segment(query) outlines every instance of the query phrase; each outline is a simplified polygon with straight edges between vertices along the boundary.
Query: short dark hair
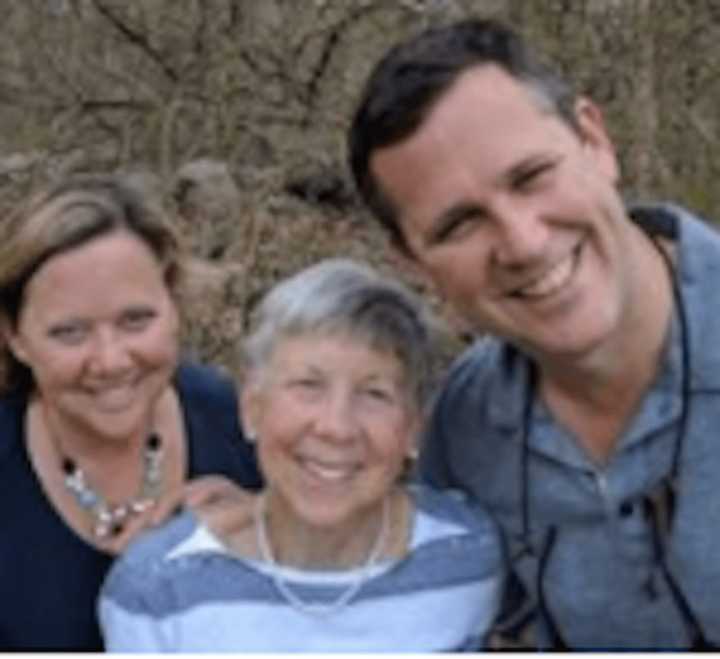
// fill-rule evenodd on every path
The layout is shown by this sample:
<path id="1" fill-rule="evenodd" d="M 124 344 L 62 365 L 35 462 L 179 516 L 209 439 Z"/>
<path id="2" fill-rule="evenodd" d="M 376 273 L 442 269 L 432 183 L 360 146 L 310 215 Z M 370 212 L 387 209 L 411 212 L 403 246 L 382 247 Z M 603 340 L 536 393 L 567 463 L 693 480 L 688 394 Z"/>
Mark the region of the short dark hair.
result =
<path id="1" fill-rule="evenodd" d="M 570 84 L 543 62 L 514 31 L 494 20 L 468 19 L 442 27 L 432 28 L 392 48 L 378 63 L 367 81 L 350 128 L 348 137 L 349 165 L 359 193 L 370 209 L 388 231 L 396 246 L 406 249 L 407 244 L 397 220 L 396 210 L 370 170 L 370 158 L 375 150 L 401 142 L 418 130 L 430 111 L 461 74 L 474 67 L 485 64 L 498 66 L 511 76 L 532 88 L 537 95 L 548 103 L 549 108 L 576 130 L 574 109 L 575 93 Z"/>

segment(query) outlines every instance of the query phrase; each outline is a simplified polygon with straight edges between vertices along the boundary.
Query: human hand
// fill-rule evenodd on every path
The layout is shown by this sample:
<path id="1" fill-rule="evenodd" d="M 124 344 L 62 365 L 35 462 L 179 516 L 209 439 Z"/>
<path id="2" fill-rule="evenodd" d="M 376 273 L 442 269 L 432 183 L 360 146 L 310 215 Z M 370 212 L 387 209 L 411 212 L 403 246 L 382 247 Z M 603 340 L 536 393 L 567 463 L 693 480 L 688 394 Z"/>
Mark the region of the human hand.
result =
<path id="1" fill-rule="evenodd" d="M 185 505 L 191 509 L 214 534 L 221 538 L 229 538 L 235 534 L 242 531 L 252 524 L 254 505 L 257 494 L 242 488 L 226 477 L 217 475 L 211 475 L 196 478 L 185 485 L 183 500 Z"/>
<path id="2" fill-rule="evenodd" d="M 129 518 L 118 533 L 103 539 L 95 539 L 98 546 L 105 551 L 114 554 L 119 554 L 143 531 L 161 524 L 183 505 L 189 507 L 216 536 L 223 538 L 229 538 L 248 527 L 253 522 L 253 511 L 256 494 L 243 489 L 226 477 L 217 475 L 197 477 L 183 486 L 166 492 L 157 500 L 151 503 L 145 511 Z"/>
<path id="3" fill-rule="evenodd" d="M 164 493 L 158 500 L 148 501 L 146 509 L 127 518 L 117 533 L 112 533 L 105 538 L 95 540 L 99 547 L 110 554 L 120 554 L 143 531 L 160 525 L 179 509 L 184 501 L 184 489 L 179 487 Z"/>

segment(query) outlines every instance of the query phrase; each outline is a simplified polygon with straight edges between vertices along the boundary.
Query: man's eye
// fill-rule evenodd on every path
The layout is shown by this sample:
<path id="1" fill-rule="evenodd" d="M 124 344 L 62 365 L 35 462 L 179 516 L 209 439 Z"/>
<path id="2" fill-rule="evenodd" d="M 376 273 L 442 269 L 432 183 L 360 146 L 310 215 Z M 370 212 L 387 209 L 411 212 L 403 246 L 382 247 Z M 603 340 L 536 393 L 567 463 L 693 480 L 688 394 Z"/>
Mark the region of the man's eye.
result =
<path id="1" fill-rule="evenodd" d="M 434 242 L 439 244 L 446 242 L 450 242 L 464 238 L 471 234 L 477 228 L 481 225 L 482 219 L 479 213 L 467 213 L 453 218 L 447 221 L 436 233 Z"/>
<path id="2" fill-rule="evenodd" d="M 555 162 L 544 162 L 531 167 L 518 173 L 512 183 L 514 188 L 518 190 L 529 189 L 543 181 L 547 176 L 555 170 Z"/>
<path id="3" fill-rule="evenodd" d="M 321 388 L 322 384 L 320 380 L 315 378 L 299 378 L 290 381 L 291 387 L 301 390 L 310 391 L 317 390 Z"/>

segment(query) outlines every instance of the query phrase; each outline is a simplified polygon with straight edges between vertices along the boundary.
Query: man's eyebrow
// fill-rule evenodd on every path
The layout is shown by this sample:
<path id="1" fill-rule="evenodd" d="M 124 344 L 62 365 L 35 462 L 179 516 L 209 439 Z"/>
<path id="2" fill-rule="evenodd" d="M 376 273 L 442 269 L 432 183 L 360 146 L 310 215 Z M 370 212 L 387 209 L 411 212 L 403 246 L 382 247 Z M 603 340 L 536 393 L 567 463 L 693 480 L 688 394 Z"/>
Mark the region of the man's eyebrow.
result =
<path id="1" fill-rule="evenodd" d="M 521 179 L 534 170 L 541 167 L 559 162 L 560 158 L 555 152 L 542 152 L 540 153 L 531 153 L 508 169 L 503 175 L 503 180 L 505 184 L 512 184 Z"/>

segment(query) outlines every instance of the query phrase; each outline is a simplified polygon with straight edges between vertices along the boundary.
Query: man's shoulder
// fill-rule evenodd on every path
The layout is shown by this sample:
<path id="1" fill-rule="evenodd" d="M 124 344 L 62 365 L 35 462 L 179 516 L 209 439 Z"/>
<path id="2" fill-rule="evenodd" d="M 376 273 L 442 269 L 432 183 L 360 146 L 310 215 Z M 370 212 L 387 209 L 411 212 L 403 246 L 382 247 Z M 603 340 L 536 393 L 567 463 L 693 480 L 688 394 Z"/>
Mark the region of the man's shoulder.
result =
<path id="1" fill-rule="evenodd" d="M 453 417 L 465 408 L 481 410 L 498 398 L 505 401 L 515 398 L 525 380 L 527 373 L 527 359 L 518 351 L 506 342 L 490 335 L 480 338 L 455 360 L 449 369 L 436 397 L 436 413 L 447 409 L 451 410 Z"/>
<path id="2" fill-rule="evenodd" d="M 684 279 L 692 283 L 703 284 L 716 290 L 720 276 L 720 226 L 696 215 L 678 206 L 668 206 L 680 220 L 679 226 L 680 260 L 679 266 Z"/>
<path id="3" fill-rule="evenodd" d="M 509 347 L 504 341 L 488 334 L 475 340 L 465 351 L 460 354 L 450 366 L 444 382 L 444 389 L 450 389 L 455 390 L 471 388 L 480 386 L 487 382 L 495 370 L 493 367 L 500 367 L 506 358 Z"/>
<path id="4" fill-rule="evenodd" d="M 688 254 L 692 257 L 696 257 L 704 252 L 711 253 L 716 256 L 720 249 L 720 225 L 678 204 L 670 202 L 656 202 L 658 203 L 633 205 L 628 209 L 632 218 L 651 235 L 663 236 L 677 240 L 680 245 L 682 255 L 687 259 Z M 690 261 L 696 260 L 690 257 Z"/>
<path id="5" fill-rule="evenodd" d="M 679 282 L 687 323 L 685 339 L 692 353 L 693 373 L 691 388 L 717 392 L 720 388 L 720 351 L 717 347 L 717 337 L 720 332 L 720 297 L 716 294 L 720 284 L 720 233 L 715 225 L 680 208 L 673 207 L 680 220 L 678 264 Z"/>

